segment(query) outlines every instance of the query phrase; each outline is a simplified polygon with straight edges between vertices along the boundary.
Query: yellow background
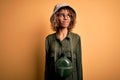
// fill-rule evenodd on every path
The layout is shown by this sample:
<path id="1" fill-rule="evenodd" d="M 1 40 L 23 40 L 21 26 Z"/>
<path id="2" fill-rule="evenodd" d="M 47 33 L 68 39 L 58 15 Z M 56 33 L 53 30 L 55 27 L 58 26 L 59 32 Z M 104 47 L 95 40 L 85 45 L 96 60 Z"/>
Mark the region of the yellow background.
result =
<path id="1" fill-rule="evenodd" d="M 82 52 L 83 72 L 83 76 L 84 80 L 120 80 L 120 1 L 118 0 L 65 0 L 31 0 L 0 0 L 0 80 L 43 80 L 44 76 L 44 69 L 45 53 L 44 42 L 45 38 L 48 34 L 53 33 L 50 26 L 49 18 L 52 13 L 55 4 L 58 3 L 65 2 L 69 4 L 76 10 L 77 14 L 77 22 L 75 27 L 72 31 L 77 33 L 81 36 L 82 46 Z"/>

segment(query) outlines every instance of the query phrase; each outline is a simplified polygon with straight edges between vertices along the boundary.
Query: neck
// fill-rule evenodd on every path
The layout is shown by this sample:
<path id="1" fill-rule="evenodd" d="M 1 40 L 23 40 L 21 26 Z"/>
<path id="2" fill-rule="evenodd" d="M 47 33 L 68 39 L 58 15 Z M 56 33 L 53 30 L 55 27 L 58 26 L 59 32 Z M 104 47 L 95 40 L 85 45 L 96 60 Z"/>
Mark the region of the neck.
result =
<path id="1" fill-rule="evenodd" d="M 58 34 L 59 35 L 57 35 L 60 40 L 62 40 L 67 36 L 68 30 L 67 28 L 63 29 L 59 29 Z"/>
<path id="2" fill-rule="evenodd" d="M 59 29 L 58 34 L 65 34 L 63 35 L 67 34 L 68 30 L 67 28 L 63 29 Z"/>

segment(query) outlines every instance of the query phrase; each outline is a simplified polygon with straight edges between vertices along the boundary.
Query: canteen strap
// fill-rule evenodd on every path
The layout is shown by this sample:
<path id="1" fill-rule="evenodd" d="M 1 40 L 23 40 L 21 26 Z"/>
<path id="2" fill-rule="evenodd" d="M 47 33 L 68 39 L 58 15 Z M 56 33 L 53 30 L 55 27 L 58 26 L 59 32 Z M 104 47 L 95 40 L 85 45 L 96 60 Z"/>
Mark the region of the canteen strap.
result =
<path id="1" fill-rule="evenodd" d="M 72 66 L 73 64 L 73 45 L 72 36 L 70 34 L 70 42 L 71 52 L 72 62 Z M 55 50 L 54 57 L 54 64 L 56 62 L 57 58 L 57 50 L 56 52 L 57 43 L 55 39 L 54 52 Z"/>

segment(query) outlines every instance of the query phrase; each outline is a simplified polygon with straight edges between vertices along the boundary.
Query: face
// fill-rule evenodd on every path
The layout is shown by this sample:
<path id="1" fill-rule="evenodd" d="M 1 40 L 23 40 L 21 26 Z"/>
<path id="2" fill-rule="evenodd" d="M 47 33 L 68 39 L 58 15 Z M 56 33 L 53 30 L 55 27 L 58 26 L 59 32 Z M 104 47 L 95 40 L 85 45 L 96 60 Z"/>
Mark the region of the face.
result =
<path id="1" fill-rule="evenodd" d="M 59 24 L 61 28 L 68 28 L 69 25 L 71 20 L 69 11 L 65 9 L 63 9 L 59 12 L 58 16 Z"/>

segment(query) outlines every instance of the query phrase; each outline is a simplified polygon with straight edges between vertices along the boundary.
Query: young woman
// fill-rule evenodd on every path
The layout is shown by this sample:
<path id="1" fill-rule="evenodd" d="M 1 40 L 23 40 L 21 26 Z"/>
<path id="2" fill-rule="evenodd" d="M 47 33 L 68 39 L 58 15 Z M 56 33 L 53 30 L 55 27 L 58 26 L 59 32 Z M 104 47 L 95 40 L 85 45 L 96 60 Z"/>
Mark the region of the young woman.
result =
<path id="1" fill-rule="evenodd" d="M 52 16 L 51 14 L 50 20 L 53 31 L 56 33 L 50 34 L 46 37 L 45 46 L 46 53 L 45 70 L 45 80 L 83 80 L 82 71 L 82 64 L 81 47 L 81 43 L 80 36 L 78 34 L 71 32 L 75 24 L 76 20 L 76 13 L 74 9 L 67 4 L 63 3 L 65 4 L 57 4 L 54 9 L 53 12 Z M 61 58 L 62 56 L 62 60 Z M 67 74 L 69 75 L 66 75 Z"/>

